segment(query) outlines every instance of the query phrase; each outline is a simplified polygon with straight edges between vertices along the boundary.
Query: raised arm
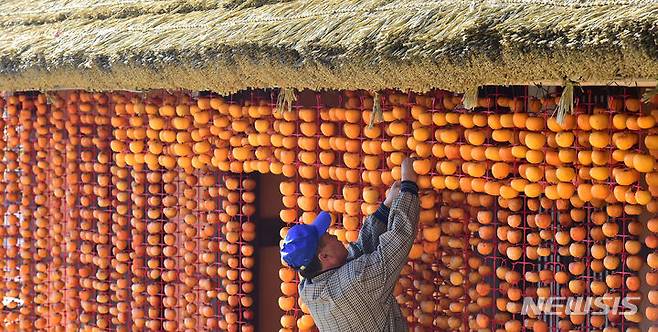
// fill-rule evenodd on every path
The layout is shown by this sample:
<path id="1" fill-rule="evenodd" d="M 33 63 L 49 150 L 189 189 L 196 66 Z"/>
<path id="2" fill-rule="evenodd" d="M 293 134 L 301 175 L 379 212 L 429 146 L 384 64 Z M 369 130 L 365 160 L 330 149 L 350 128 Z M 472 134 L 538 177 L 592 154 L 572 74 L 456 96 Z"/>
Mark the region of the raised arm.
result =
<path id="1" fill-rule="evenodd" d="M 348 260 L 356 259 L 362 255 L 372 253 L 377 247 L 379 243 L 379 238 L 382 233 L 387 230 L 387 222 L 390 208 L 382 203 L 375 213 L 365 218 L 363 225 L 360 230 L 357 241 L 349 245 L 348 250 L 349 253 Z"/>
<path id="2" fill-rule="evenodd" d="M 376 298 L 391 293 L 402 268 L 408 259 L 408 254 L 415 238 L 420 209 L 418 195 L 418 188 L 415 182 L 417 176 L 413 173 L 412 160 L 405 160 L 402 165 L 403 180 L 400 194 L 391 207 L 389 215 L 387 231 L 382 234 L 379 239 L 379 244 L 374 252 L 362 256 L 353 262 L 354 266 L 354 271 L 360 280 L 360 284 L 366 292 L 371 292 Z"/>
<path id="3" fill-rule="evenodd" d="M 399 195 L 400 189 L 400 185 L 399 181 L 396 181 L 387 192 L 386 199 L 378 208 L 376 212 L 366 218 L 360 231 L 359 236 L 356 242 L 351 244 L 348 248 L 348 260 L 352 260 L 357 258 L 364 254 L 370 254 L 375 250 L 379 244 L 379 238 L 382 233 L 387 230 L 390 208 L 395 199 Z"/>

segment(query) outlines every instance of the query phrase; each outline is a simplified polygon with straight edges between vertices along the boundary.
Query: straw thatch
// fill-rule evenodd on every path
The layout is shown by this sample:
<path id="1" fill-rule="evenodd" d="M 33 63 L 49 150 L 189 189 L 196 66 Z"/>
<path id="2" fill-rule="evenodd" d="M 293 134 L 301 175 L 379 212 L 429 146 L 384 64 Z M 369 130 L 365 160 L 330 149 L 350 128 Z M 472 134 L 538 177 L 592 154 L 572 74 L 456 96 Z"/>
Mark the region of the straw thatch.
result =
<path id="1" fill-rule="evenodd" d="M 658 74 L 658 3 L 650 1 L 505 0 L 501 1 L 419 0 L 140 0 L 5 0 L 0 6 L 0 90 L 12 90 L 81 88 L 95 90 L 166 88 L 171 89 L 212 90 L 223 93 L 249 88 L 277 87 L 322 89 L 327 88 L 380 90 L 384 87 L 424 91 L 434 87 L 458 91 L 471 90 L 483 84 L 514 84 L 542 80 L 573 80 L 656 79 Z"/>

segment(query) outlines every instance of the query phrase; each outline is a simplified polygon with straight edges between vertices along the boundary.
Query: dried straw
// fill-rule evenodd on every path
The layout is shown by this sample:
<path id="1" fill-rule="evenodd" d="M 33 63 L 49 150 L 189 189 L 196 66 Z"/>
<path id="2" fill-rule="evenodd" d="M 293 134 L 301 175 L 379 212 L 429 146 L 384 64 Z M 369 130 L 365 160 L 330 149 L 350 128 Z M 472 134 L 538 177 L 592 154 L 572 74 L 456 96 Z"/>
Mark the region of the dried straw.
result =
<path id="1" fill-rule="evenodd" d="M 563 124 L 567 114 L 571 114 L 573 112 L 574 100 L 574 87 L 577 83 L 570 80 L 566 80 L 564 84 L 564 88 L 561 95 L 559 103 L 555 111 L 556 119 L 559 124 Z"/>
<path id="2" fill-rule="evenodd" d="M 489 84 L 507 85 L 542 80 L 558 80 L 564 77 L 601 81 L 658 77 L 658 41 L 656 29 L 650 29 L 658 19 L 658 4 L 652 1 L 494 0 L 483 1 L 449 0 L 442 1 L 400 0 L 325 1 L 321 0 L 116 0 L 5 0 L 0 5 L 0 72 L 0 90 L 47 90 L 69 88 L 100 90 L 127 89 L 131 90 L 168 89 L 212 90 L 222 94 L 250 88 L 267 88 L 284 86 L 296 89 L 362 89 L 378 91 L 388 88 L 421 92 L 436 88 L 458 91 Z"/>
<path id="3" fill-rule="evenodd" d="M 374 91 L 376 92 L 373 92 L 373 105 L 372 112 L 370 118 L 369 124 L 369 128 L 373 128 L 375 124 L 383 122 L 383 111 L 381 105 L 381 96 L 380 96 L 378 91 Z"/>
<path id="4" fill-rule="evenodd" d="M 475 87 L 467 89 L 463 96 L 462 103 L 463 103 L 463 107 L 466 109 L 472 110 L 478 106 L 478 92 L 479 88 L 478 87 Z"/>
<path id="5" fill-rule="evenodd" d="M 270 4 L 274 4 L 282 2 L 291 1 L 293 0 L 230 0 L 224 4 L 224 8 L 231 9 L 244 9 L 252 7 L 254 8 Z"/>
<path id="6" fill-rule="evenodd" d="M 294 89 L 290 88 L 281 88 L 277 97 L 276 110 L 279 112 L 288 111 L 292 111 L 293 106 L 297 99 Z"/>

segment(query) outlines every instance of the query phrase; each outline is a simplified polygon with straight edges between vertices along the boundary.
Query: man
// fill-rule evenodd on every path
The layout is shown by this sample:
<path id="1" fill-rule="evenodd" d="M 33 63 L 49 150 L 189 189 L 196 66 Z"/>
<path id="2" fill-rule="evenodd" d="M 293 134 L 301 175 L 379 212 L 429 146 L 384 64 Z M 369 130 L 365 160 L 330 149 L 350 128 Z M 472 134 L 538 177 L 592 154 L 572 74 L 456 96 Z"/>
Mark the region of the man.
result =
<path id="1" fill-rule="evenodd" d="M 298 271 L 303 278 L 299 286 L 300 296 L 309 309 L 320 331 L 338 331 L 342 332 L 355 331 L 407 331 L 407 324 L 392 293 L 402 267 L 406 264 L 408 255 L 414 240 L 419 216 L 418 189 L 411 159 L 405 159 L 402 164 L 401 174 L 402 182 L 397 182 L 390 188 L 385 200 L 375 213 L 365 220 L 356 243 L 351 244 L 347 250 L 336 237 L 326 233 L 332 218 L 327 212 L 321 212 L 312 225 L 295 225 L 289 231 L 282 245 L 281 254 L 287 264 Z"/>

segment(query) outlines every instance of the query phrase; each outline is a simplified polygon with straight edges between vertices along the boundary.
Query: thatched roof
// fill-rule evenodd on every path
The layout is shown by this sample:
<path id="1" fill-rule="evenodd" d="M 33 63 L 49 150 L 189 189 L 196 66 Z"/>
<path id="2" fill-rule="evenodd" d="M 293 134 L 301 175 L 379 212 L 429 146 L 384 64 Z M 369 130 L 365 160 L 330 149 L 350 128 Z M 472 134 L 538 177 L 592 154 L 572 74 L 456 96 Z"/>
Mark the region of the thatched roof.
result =
<path id="1" fill-rule="evenodd" d="M 423 91 L 433 87 L 461 91 L 483 84 L 513 84 L 543 80 L 573 80 L 654 79 L 658 77 L 658 3 L 651 1 L 504 0 L 500 1 L 420 0 L 101 0 L 4 0 L 0 6 L 0 90 L 11 90 L 80 88 L 98 90 L 163 88 L 168 89 L 212 90 L 223 93 L 249 88 L 285 87 L 306 88 L 368 89 L 397 88 Z"/>

